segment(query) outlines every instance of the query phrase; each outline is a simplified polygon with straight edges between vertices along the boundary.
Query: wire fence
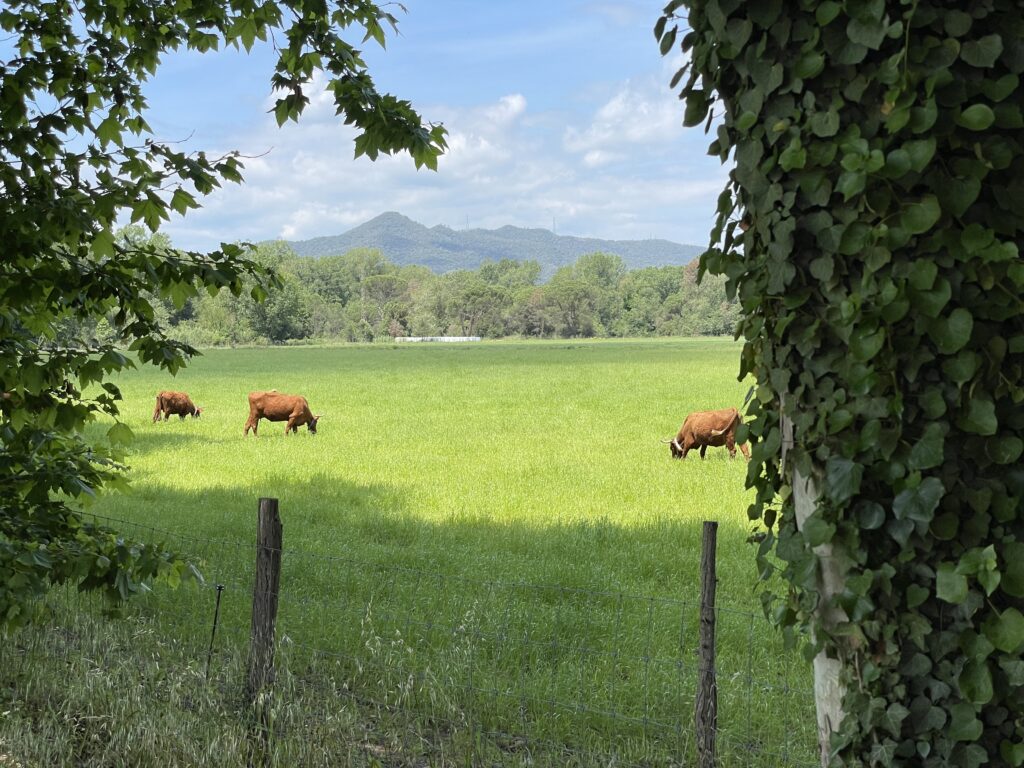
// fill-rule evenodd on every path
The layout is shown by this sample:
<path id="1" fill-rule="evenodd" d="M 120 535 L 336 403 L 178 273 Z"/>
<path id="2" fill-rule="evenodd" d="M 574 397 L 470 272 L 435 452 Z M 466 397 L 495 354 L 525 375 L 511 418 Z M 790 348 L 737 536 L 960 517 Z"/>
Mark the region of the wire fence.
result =
<path id="1" fill-rule="evenodd" d="M 432 572 L 343 555 L 283 548 L 278 598 L 276 675 L 269 743 L 262 746 L 270 763 L 281 765 L 333 765 L 332 743 L 343 742 L 347 763 L 380 765 L 542 765 L 684 766 L 695 764 L 694 705 L 699 601 Z M 192 537 L 189 533 L 96 516 L 128 538 L 159 542 L 194 558 L 206 580 L 175 590 L 159 587 L 132 609 L 135 629 L 159 637 L 166 656 L 158 663 L 191 669 L 191 701 L 211 692 L 236 702 L 244 685 L 252 624 L 254 541 Z M 717 611 L 718 766 L 817 766 L 813 693 L 808 665 L 798 653 L 783 651 L 777 634 L 760 614 L 718 606 Z M 19 664 L 79 654 L 89 632 L 104 633 L 119 623 L 107 625 L 99 617 L 100 602 L 65 589 L 56 612 L 65 617 L 45 643 L 23 644 Z M 98 669 L 135 665 L 144 670 L 154 652 L 128 638 L 122 642 L 95 640 L 92 649 Z"/>

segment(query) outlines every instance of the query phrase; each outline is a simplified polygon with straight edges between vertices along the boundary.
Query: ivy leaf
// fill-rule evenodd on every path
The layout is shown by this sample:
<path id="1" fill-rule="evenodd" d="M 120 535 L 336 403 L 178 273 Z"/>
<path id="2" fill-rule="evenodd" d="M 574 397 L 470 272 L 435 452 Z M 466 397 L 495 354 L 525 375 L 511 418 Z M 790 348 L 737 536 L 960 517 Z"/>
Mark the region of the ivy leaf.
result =
<path id="1" fill-rule="evenodd" d="M 967 598 L 968 586 L 966 576 L 955 572 L 955 566 L 951 563 L 941 563 L 936 570 L 936 594 L 938 598 L 952 604 L 962 603 Z"/>
<path id="2" fill-rule="evenodd" d="M 835 504 L 841 504 L 853 497 L 860 489 L 864 469 L 862 465 L 845 458 L 833 457 L 826 462 L 825 483 L 824 495 Z"/>
<path id="3" fill-rule="evenodd" d="M 1010 607 L 984 623 L 983 630 L 985 637 L 1000 651 L 1010 654 L 1017 654 L 1024 646 L 1024 616 L 1016 607 Z"/>
<path id="4" fill-rule="evenodd" d="M 995 407 L 991 398 L 983 393 L 979 393 L 969 399 L 966 413 L 961 415 L 957 421 L 957 426 L 968 432 L 983 435 L 994 435 L 998 427 L 998 422 L 995 412 Z"/>
<path id="5" fill-rule="evenodd" d="M 1024 598 L 1024 542 L 1017 541 L 1007 544 L 1004 551 L 1001 585 L 1001 590 L 1010 596 Z"/>
<path id="6" fill-rule="evenodd" d="M 1008 435 L 995 438 L 986 442 L 986 454 L 997 464 L 1005 465 L 1014 464 L 1024 451 L 1024 441 L 1013 435 Z"/>
<path id="7" fill-rule="evenodd" d="M 967 663 L 960 675 L 958 681 L 961 692 L 968 701 L 978 705 L 983 705 L 992 700 L 993 694 L 992 675 L 985 660 L 972 660 Z"/>
<path id="8" fill-rule="evenodd" d="M 836 18 L 842 9 L 841 3 L 831 0 L 825 0 L 822 2 L 818 3 L 815 12 L 816 21 L 820 26 L 824 27 Z"/>
<path id="9" fill-rule="evenodd" d="M 934 477 L 928 477 L 923 480 L 920 485 L 915 488 L 908 488 L 899 493 L 893 501 L 893 512 L 897 519 L 906 519 L 926 523 L 931 521 L 945 490 L 941 481 Z"/>
<path id="10" fill-rule="evenodd" d="M 939 219 L 941 215 L 941 209 L 938 199 L 933 195 L 927 195 L 918 202 L 910 205 L 904 210 L 901 219 L 902 227 L 912 234 L 921 234 L 931 229 Z"/>
<path id="11" fill-rule="evenodd" d="M 836 529 L 835 525 L 824 520 L 818 515 L 812 515 L 805 522 L 803 528 L 803 534 L 809 546 L 815 547 L 832 541 L 835 535 Z"/>
<path id="12" fill-rule="evenodd" d="M 945 430 L 943 425 L 938 423 L 932 423 L 927 425 L 921 438 L 913 447 L 908 458 L 908 467 L 915 470 L 930 469 L 941 464 L 944 457 L 944 438 Z"/>
<path id="13" fill-rule="evenodd" d="M 962 307 L 958 307 L 952 311 L 948 317 L 940 317 L 929 324 L 928 333 L 942 354 L 952 355 L 962 349 L 970 339 L 973 328 L 973 318 L 970 312 Z"/>
<path id="14" fill-rule="evenodd" d="M 864 334 L 858 334 L 850 339 L 850 350 L 854 359 L 860 361 L 867 361 L 873 358 L 881 349 L 884 344 L 886 336 L 884 328 L 879 328 L 872 333 Z"/>
<path id="15" fill-rule="evenodd" d="M 962 45 L 960 55 L 963 60 L 974 67 L 985 68 L 992 67 L 1003 50 L 1003 43 L 999 34 L 991 34 L 976 40 L 969 40 Z"/>
<path id="16" fill-rule="evenodd" d="M 962 111 L 957 118 L 957 123 L 966 128 L 973 131 L 983 131 L 991 127 L 995 120 L 995 115 L 992 109 L 988 106 L 984 104 L 975 104 Z"/>
<path id="17" fill-rule="evenodd" d="M 847 26 L 847 35 L 852 42 L 857 43 L 871 49 L 878 49 L 885 37 L 887 30 L 887 26 L 882 19 L 868 18 L 864 19 L 852 19 Z"/>

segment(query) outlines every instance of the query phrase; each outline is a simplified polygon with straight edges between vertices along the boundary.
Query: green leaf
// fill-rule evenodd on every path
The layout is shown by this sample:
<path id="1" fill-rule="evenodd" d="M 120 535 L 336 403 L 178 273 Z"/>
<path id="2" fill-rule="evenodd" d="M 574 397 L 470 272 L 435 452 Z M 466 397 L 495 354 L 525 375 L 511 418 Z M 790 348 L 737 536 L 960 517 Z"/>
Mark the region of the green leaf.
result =
<path id="1" fill-rule="evenodd" d="M 803 79 L 810 79 L 818 76 L 824 70 L 825 64 L 825 60 L 823 55 L 815 51 L 809 51 L 798 60 L 794 66 L 794 73 L 796 77 Z"/>
<path id="2" fill-rule="evenodd" d="M 686 106 L 684 112 L 684 126 L 689 127 L 693 127 L 701 124 L 707 115 L 709 104 L 708 99 L 704 91 L 694 89 L 687 93 L 686 100 Z"/>
<path id="3" fill-rule="evenodd" d="M 757 121 L 757 114 L 751 111 L 746 111 L 736 120 L 736 129 L 742 132 L 745 132 L 751 128 Z"/>
<path id="4" fill-rule="evenodd" d="M 923 172 L 931 161 L 935 154 L 937 145 L 935 138 L 928 138 L 905 142 L 902 147 L 910 159 L 911 167 L 914 171 L 919 173 Z"/>
<path id="5" fill-rule="evenodd" d="M 807 157 L 807 152 L 801 145 L 799 139 L 795 138 L 785 150 L 781 154 L 779 160 L 779 164 L 782 169 L 787 172 L 805 167 Z"/>
<path id="6" fill-rule="evenodd" d="M 949 179 L 942 187 L 937 190 L 937 194 L 942 206 L 951 216 L 959 217 L 964 215 L 977 199 L 981 191 L 981 181 L 976 178 L 971 177 L 967 178 L 957 178 Z"/>
<path id="7" fill-rule="evenodd" d="M 973 328 L 973 318 L 970 312 L 962 307 L 958 307 L 952 311 L 948 317 L 941 317 L 936 319 L 929 324 L 928 333 L 942 354 L 952 355 L 964 347 L 970 339 Z"/>
<path id="8" fill-rule="evenodd" d="M 974 705 L 966 702 L 962 702 L 953 705 L 950 710 L 950 723 L 947 736 L 954 741 L 962 741 L 969 742 L 978 740 L 983 732 L 983 726 L 980 720 L 976 717 Z"/>
<path id="9" fill-rule="evenodd" d="M 817 112 L 809 119 L 809 127 L 814 135 L 823 138 L 834 136 L 838 133 L 840 122 L 838 113 L 834 111 Z"/>
<path id="10" fill-rule="evenodd" d="M 972 66 L 982 68 L 989 68 L 993 66 L 1003 50 L 1003 44 L 1000 35 L 994 33 L 975 40 L 969 40 L 962 45 L 960 55 L 963 60 Z"/>
<path id="11" fill-rule="evenodd" d="M 944 457 L 944 437 L 945 431 L 943 425 L 939 423 L 932 423 L 927 425 L 921 438 L 913 447 L 908 458 L 908 468 L 917 470 L 928 469 L 941 465 Z"/>
<path id="12" fill-rule="evenodd" d="M 107 437 L 110 442 L 114 444 L 124 445 L 130 443 L 134 438 L 134 434 L 127 424 L 121 422 L 117 422 L 109 428 L 107 432 Z"/>
<path id="13" fill-rule="evenodd" d="M 1015 654 L 1024 648 L 1024 616 L 1016 607 L 1009 607 L 984 623 L 983 630 L 985 637 L 1000 651 L 1010 654 Z"/>
<path id="14" fill-rule="evenodd" d="M 842 9 L 841 3 L 830 0 L 824 0 L 823 2 L 819 2 L 815 10 L 815 15 L 817 23 L 822 27 L 832 22 L 839 14 Z"/>
<path id="15" fill-rule="evenodd" d="M 885 328 L 881 327 L 871 333 L 859 333 L 855 331 L 850 341 L 850 351 L 854 360 L 865 362 L 873 358 L 881 349 L 885 343 L 886 335 Z"/>
<path id="16" fill-rule="evenodd" d="M 911 610 L 923 604 L 930 596 L 929 590 L 917 584 L 910 584 L 905 591 L 907 608 Z"/>
<path id="17" fill-rule="evenodd" d="M 847 37 L 853 42 L 871 49 L 878 49 L 885 38 L 888 26 L 879 18 L 853 18 L 847 26 Z"/>
<path id="18" fill-rule="evenodd" d="M 674 47 L 678 31 L 678 27 L 674 26 L 661 38 L 660 45 L 660 51 L 663 56 L 668 54 Z"/>
<path id="19" fill-rule="evenodd" d="M 1008 764 L 1014 768 L 1020 768 L 1024 763 L 1024 741 L 1015 744 L 1008 740 L 1004 739 L 1000 744 L 1000 755 Z"/>
<path id="20" fill-rule="evenodd" d="M 966 128 L 973 131 L 983 131 L 991 127 L 995 120 L 995 115 L 992 109 L 988 106 L 984 104 L 974 104 L 963 111 L 957 118 L 957 123 Z"/>
<path id="21" fill-rule="evenodd" d="M 864 470 L 863 466 L 848 459 L 836 457 L 831 457 L 826 463 L 825 484 L 824 495 L 835 504 L 841 504 L 853 497 L 860 489 Z"/>
<path id="22" fill-rule="evenodd" d="M 965 666 L 959 677 L 958 681 L 961 692 L 966 699 L 974 704 L 983 705 L 992 700 L 993 694 L 992 676 L 987 663 L 983 660 L 971 660 Z"/>
<path id="23" fill-rule="evenodd" d="M 849 201 L 850 199 L 863 192 L 866 184 L 866 174 L 861 171 L 848 171 L 841 174 L 836 185 L 836 191 L 843 195 L 844 201 Z"/>
<path id="24" fill-rule="evenodd" d="M 982 392 L 979 392 L 968 401 L 966 413 L 962 414 L 957 421 L 958 426 L 968 432 L 983 435 L 995 435 L 998 428 L 998 421 L 995 412 L 995 406 L 990 397 Z"/>
<path id="25" fill-rule="evenodd" d="M 1015 541 L 1005 545 L 1002 570 L 1001 590 L 1012 597 L 1024 598 L 1024 542 Z"/>
<path id="26" fill-rule="evenodd" d="M 835 525 L 827 522 L 818 515 L 812 515 L 805 522 L 803 526 L 803 534 L 809 546 L 815 547 L 832 541 L 836 531 Z"/>
<path id="27" fill-rule="evenodd" d="M 114 240 L 112 232 L 107 228 L 100 230 L 94 237 L 92 243 L 92 251 L 97 257 L 104 258 L 113 256 L 114 252 Z"/>
<path id="28" fill-rule="evenodd" d="M 913 234 L 921 234 L 931 229 L 937 222 L 941 215 L 941 209 L 938 199 L 933 195 L 927 195 L 917 202 L 905 207 L 901 217 L 901 225 L 909 232 Z"/>
<path id="29" fill-rule="evenodd" d="M 1024 442 L 1018 437 L 1011 435 L 994 438 L 986 442 L 986 453 L 996 464 L 1005 465 L 1014 464 L 1024 452 Z"/>
<path id="30" fill-rule="evenodd" d="M 183 215 L 191 208 L 199 208 L 198 204 L 193 196 L 184 189 L 179 188 L 174 191 L 170 205 L 172 209 Z"/>
<path id="31" fill-rule="evenodd" d="M 932 288 L 938 273 L 938 267 L 933 260 L 925 258 L 919 258 L 910 262 L 909 282 L 915 289 L 923 291 Z"/>
<path id="32" fill-rule="evenodd" d="M 955 573 L 955 566 L 951 563 L 941 563 L 936 570 L 936 594 L 939 599 L 952 604 L 960 604 L 967 598 L 968 586 L 966 576 Z"/>
<path id="33" fill-rule="evenodd" d="M 923 480 L 920 485 L 915 488 L 905 489 L 896 496 L 893 503 L 893 512 L 897 519 L 905 519 L 926 523 L 932 520 L 939 503 L 945 492 L 942 482 L 934 477 L 928 477 Z"/>

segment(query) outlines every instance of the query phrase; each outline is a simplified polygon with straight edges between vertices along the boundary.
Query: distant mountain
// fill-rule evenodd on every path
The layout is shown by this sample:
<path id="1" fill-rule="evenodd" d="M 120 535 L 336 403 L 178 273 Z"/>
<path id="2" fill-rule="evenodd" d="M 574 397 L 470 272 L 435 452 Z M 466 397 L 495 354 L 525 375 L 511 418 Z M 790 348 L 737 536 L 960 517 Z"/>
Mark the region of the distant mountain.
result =
<path id="1" fill-rule="evenodd" d="M 486 260 L 497 261 L 504 258 L 522 261 L 532 259 L 541 263 L 543 276 L 548 277 L 559 267 L 573 263 L 579 256 L 599 251 L 619 255 L 629 269 L 654 266 L 687 264 L 705 249 L 692 245 L 684 245 L 661 239 L 639 240 L 607 240 L 557 235 L 548 230 L 504 226 L 496 230 L 474 229 L 457 231 L 443 225 L 429 228 L 395 212 L 387 212 L 340 235 L 288 242 L 300 256 L 324 256 L 342 254 L 354 248 L 366 247 L 379 249 L 389 261 L 400 266 L 415 264 L 423 265 L 439 273 L 460 269 L 476 269 Z"/>

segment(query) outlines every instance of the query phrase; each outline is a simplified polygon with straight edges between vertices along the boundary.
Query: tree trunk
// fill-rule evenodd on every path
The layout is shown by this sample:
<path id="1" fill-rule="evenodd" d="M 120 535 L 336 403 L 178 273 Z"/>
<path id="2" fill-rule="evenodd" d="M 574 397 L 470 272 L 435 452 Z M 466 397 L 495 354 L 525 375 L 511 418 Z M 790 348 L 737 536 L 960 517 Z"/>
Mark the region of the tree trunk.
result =
<path id="1" fill-rule="evenodd" d="M 828 657 L 823 650 L 813 660 L 815 697 L 821 766 L 827 768 L 830 760 L 830 735 L 839 728 L 843 717 L 842 702 L 845 691 L 839 681 L 842 664 L 840 660 Z M 831 630 L 848 618 L 840 608 L 821 608 L 828 605 L 832 598 L 842 591 L 847 567 L 841 553 L 829 542 L 813 548 L 818 560 L 819 619 L 826 630 Z M 797 528 L 802 531 L 808 518 L 814 513 L 819 495 L 817 484 L 813 477 L 806 477 L 793 466 L 791 479 Z M 785 414 L 782 418 L 782 465 L 785 472 L 786 454 L 793 445 L 793 422 Z"/>

